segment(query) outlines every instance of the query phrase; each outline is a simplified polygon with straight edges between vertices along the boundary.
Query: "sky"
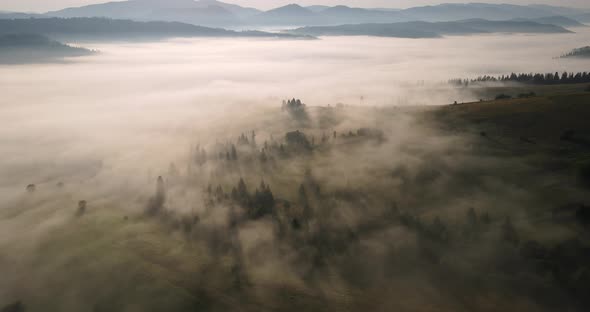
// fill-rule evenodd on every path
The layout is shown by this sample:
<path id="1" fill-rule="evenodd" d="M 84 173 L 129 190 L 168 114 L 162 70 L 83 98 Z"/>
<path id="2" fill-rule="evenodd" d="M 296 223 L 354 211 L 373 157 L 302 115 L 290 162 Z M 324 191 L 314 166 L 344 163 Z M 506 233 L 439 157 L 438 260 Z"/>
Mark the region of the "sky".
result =
<path id="1" fill-rule="evenodd" d="M 345 5 L 359 7 L 378 7 L 399 8 L 455 2 L 470 2 L 470 0 L 366 0 L 268 0 L 226 0 L 225 2 L 235 3 L 240 5 L 254 7 L 261 9 L 268 9 L 277 7 L 292 3 L 297 3 L 301 5 L 313 5 L 317 4 L 326 5 Z M 81 6 L 96 3 L 108 2 L 110 0 L 4 0 L 0 0 L 0 11 L 10 11 L 43 12 L 70 7 Z M 471 2 L 503 3 L 522 4 L 532 4 L 530 3 L 590 8 L 590 1 L 586 0 L 471 0 Z"/>

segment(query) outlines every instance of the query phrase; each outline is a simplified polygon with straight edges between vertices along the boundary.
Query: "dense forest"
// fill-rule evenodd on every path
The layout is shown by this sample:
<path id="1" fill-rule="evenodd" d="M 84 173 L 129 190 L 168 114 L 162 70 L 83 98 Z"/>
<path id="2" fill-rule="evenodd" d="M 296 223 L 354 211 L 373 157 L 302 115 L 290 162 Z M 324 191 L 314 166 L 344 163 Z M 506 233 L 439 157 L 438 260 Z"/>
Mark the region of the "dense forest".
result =
<path id="1" fill-rule="evenodd" d="M 563 58 L 574 58 L 578 57 L 583 58 L 590 58 L 590 46 L 586 46 L 586 47 L 577 48 L 561 56 Z"/>
<path id="2" fill-rule="evenodd" d="M 504 83 L 509 82 L 513 82 L 527 84 L 543 85 L 562 84 L 569 84 L 586 83 L 590 82 L 590 72 L 564 72 L 562 73 L 556 72 L 554 73 L 512 73 L 508 75 L 494 76 L 485 75 L 472 79 L 452 79 L 448 81 L 450 85 L 460 86 L 464 86 L 466 87 L 472 84 L 475 84 L 491 82 L 500 82 Z"/>

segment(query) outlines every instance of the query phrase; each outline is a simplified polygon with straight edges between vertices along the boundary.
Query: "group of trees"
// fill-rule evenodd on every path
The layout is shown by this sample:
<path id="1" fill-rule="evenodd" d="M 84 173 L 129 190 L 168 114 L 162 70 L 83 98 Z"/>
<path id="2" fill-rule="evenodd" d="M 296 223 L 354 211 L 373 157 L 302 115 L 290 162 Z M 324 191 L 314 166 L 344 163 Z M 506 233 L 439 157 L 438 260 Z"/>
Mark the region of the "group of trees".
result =
<path id="1" fill-rule="evenodd" d="M 237 161 L 238 159 L 238 155 L 237 150 L 234 144 L 231 144 L 231 145 L 227 151 L 226 149 L 225 153 L 223 152 L 219 152 L 218 156 L 220 160 L 223 160 L 224 159 L 228 161 Z"/>
<path id="2" fill-rule="evenodd" d="M 199 145 L 196 145 L 198 146 L 194 149 L 193 154 L 192 156 L 195 163 L 200 166 L 204 165 L 207 161 L 207 154 L 206 150 Z"/>
<path id="3" fill-rule="evenodd" d="M 252 131 L 250 135 L 250 139 L 243 133 L 238 137 L 237 144 L 240 145 L 249 145 L 253 147 L 256 147 L 256 132 L 254 131 Z"/>
<path id="4" fill-rule="evenodd" d="M 282 110 L 293 111 L 295 111 L 304 110 L 306 106 L 300 99 L 296 99 L 294 98 L 290 100 L 283 100 L 282 105 Z"/>
<path id="5" fill-rule="evenodd" d="M 458 239 L 466 241 L 472 241 L 478 238 L 480 234 L 490 229 L 493 222 L 489 214 L 486 212 L 478 214 L 474 208 L 468 208 L 464 224 L 460 227 L 456 233 L 452 233 L 450 228 L 438 217 L 435 217 L 431 224 L 424 223 L 417 217 L 407 213 L 397 214 L 401 224 L 416 231 L 422 238 L 441 243 L 450 243 Z M 514 226 L 510 217 L 506 217 L 502 223 L 497 223 L 500 227 L 499 237 L 500 241 L 513 245 L 518 245 L 520 241 L 519 234 Z"/>
<path id="6" fill-rule="evenodd" d="M 312 145 L 307 138 L 304 133 L 303 133 L 298 130 L 286 133 L 285 138 L 287 144 L 291 147 L 297 148 L 301 148 L 307 150 L 311 150 L 312 146 Z"/>
<path id="7" fill-rule="evenodd" d="M 249 136 L 243 133 L 238 137 L 235 143 L 228 142 L 225 144 L 217 143 L 208 154 L 207 150 L 199 145 L 193 150 L 191 156 L 193 163 L 202 166 L 210 159 L 215 159 L 231 161 L 238 161 L 238 150 L 237 146 L 247 146 L 256 149 L 256 134 L 253 130 Z"/>
<path id="8" fill-rule="evenodd" d="M 288 156 L 292 153 L 296 154 L 306 151 L 311 151 L 316 145 L 329 143 L 330 139 L 344 138 L 359 137 L 382 140 L 384 139 L 384 133 L 380 130 L 376 128 L 365 128 L 354 130 L 341 132 L 333 131 L 333 135 L 329 135 L 325 132 L 316 140 L 315 135 L 308 135 L 301 131 L 297 130 L 285 133 L 283 140 L 275 140 L 271 134 L 270 140 L 265 140 L 261 145 L 257 144 L 257 135 L 255 131 L 252 131 L 248 134 L 244 132 L 239 135 L 236 140 L 219 143 L 219 142 L 208 151 L 203 147 L 199 145 L 192 149 L 191 154 L 192 163 L 202 167 L 209 160 L 221 160 L 235 162 L 240 158 L 247 162 L 251 160 L 256 159 L 263 163 L 270 161 L 272 162 L 276 157 L 283 158 Z M 305 105 L 298 99 L 283 101 L 283 109 L 290 111 L 304 111 Z"/>
<path id="9" fill-rule="evenodd" d="M 554 73 L 511 73 L 510 75 L 494 76 L 485 75 L 472 79 L 453 79 L 449 80 L 449 84 L 456 86 L 461 86 L 466 87 L 470 85 L 485 82 L 516 82 L 520 83 L 544 85 L 559 84 L 590 83 L 590 73 L 586 72 L 580 72 L 576 73 L 572 72 L 566 72 L 560 73 L 556 72 Z"/>
<path id="10" fill-rule="evenodd" d="M 290 100 L 283 100 L 282 105 L 282 111 L 286 111 L 287 112 L 295 119 L 301 121 L 305 121 L 309 118 L 308 117 L 306 110 L 305 111 L 306 106 L 300 99 L 296 99 L 294 98 Z"/>
<path id="11" fill-rule="evenodd" d="M 250 209 L 249 210 L 249 217 L 256 219 L 262 217 L 266 215 L 271 215 L 274 213 L 275 199 L 269 185 L 266 184 L 262 181 L 259 188 L 257 188 L 252 196 Z"/>
<path id="12" fill-rule="evenodd" d="M 163 177 L 159 176 L 156 183 L 156 191 L 154 196 L 149 199 L 148 204 L 146 209 L 146 213 L 153 216 L 159 213 L 163 210 L 166 199 L 166 189 Z M 85 202 L 83 206 L 86 206 Z"/>
<path id="13" fill-rule="evenodd" d="M 246 209 L 248 217 L 252 219 L 257 219 L 266 215 L 270 215 L 274 214 L 275 198 L 271 190 L 270 186 L 263 181 L 261 181 L 260 185 L 254 192 L 250 192 L 243 178 L 240 178 L 237 186 L 233 187 L 230 194 L 225 193 L 222 186 L 218 185 L 214 192 L 211 185 L 208 186 L 207 191 L 210 197 L 215 197 L 218 201 L 231 200 Z"/>
<path id="14" fill-rule="evenodd" d="M 582 58 L 585 58 L 590 57 L 590 46 L 584 46 L 586 47 L 577 48 L 561 56 L 561 58 L 584 57 Z"/>

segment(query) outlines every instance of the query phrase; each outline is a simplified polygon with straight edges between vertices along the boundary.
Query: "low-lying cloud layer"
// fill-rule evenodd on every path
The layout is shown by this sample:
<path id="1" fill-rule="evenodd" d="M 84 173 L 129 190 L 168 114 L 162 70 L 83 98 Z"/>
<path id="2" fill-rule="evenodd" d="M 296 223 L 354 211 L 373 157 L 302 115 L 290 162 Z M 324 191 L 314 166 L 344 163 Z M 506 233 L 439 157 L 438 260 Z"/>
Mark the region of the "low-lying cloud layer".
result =
<path id="1" fill-rule="evenodd" d="M 71 59 L 71 63 L 0 67 L 1 116 L 3 157 L 0 166 L 10 171 L 51 160 L 60 162 L 74 157 L 102 159 L 120 153 L 130 162 L 151 147 L 184 139 L 196 129 L 209 129 L 231 114 L 240 114 L 251 105 L 278 105 L 279 99 L 296 96 L 302 98 L 310 105 L 324 105 L 340 103 L 370 105 L 441 104 L 474 100 L 472 96 L 459 94 L 445 86 L 429 89 L 431 85 L 456 77 L 471 77 L 483 74 L 497 75 L 512 72 L 537 72 L 576 71 L 583 67 L 585 61 L 552 59 L 590 39 L 590 31 L 582 29 L 576 34 L 525 36 L 521 35 L 452 37 L 441 39 L 326 38 L 314 41 L 218 39 L 175 40 L 155 43 L 125 43 L 85 45 L 102 52 L 95 56 Z M 10 174 L 0 182 L 5 187 L 25 182 Z M 28 177 L 33 183 L 41 178 Z M 42 175 L 44 169 L 31 174 Z M 426 81 L 426 87 L 419 86 L 421 81 Z"/>
<path id="2" fill-rule="evenodd" d="M 0 209 L 4 218 L 0 220 L 0 271 L 9 277 L 0 282 L 0 300 L 16 300 L 15 296 L 35 294 L 37 302 L 56 302 L 42 293 L 47 285 L 64 287 L 61 296 L 56 310 L 97 311 L 106 308 L 99 303 L 126 304 L 125 311 L 137 311 L 143 299 L 131 295 L 166 289 L 149 299 L 166 307 L 165 303 L 199 302 L 201 308 L 213 303 L 201 300 L 200 293 L 185 293 L 177 289 L 201 290 L 205 282 L 208 295 L 234 308 L 236 303 L 220 294 L 231 277 L 238 286 L 255 277 L 252 298 L 232 297 L 238 302 L 267 302 L 270 309 L 296 297 L 289 292 L 295 289 L 309 302 L 344 305 L 359 291 L 369 289 L 368 298 L 390 298 L 392 289 L 403 295 L 381 307 L 412 307 L 423 294 L 450 310 L 466 307 L 433 281 L 450 280 L 451 271 L 413 267 L 423 243 L 413 227 L 421 221 L 412 219 L 414 213 L 431 221 L 440 214 L 446 224 L 462 224 L 466 210 L 476 204 L 479 214 L 494 210 L 494 223 L 522 205 L 542 204 L 531 189 L 538 190 L 536 183 L 525 189 L 509 181 L 512 169 L 525 173 L 533 171 L 528 166 L 498 161 L 468 137 L 435 133 L 414 116 L 392 114 L 391 108 L 335 109 L 309 109 L 309 120 L 296 120 L 278 110 L 283 98 L 300 97 L 310 106 L 335 106 L 339 103 L 364 106 L 430 105 L 477 99 L 450 87 L 444 82 L 449 78 L 524 72 L 579 71 L 585 62 L 552 58 L 590 39 L 590 31 L 575 34 L 528 36 L 478 36 L 419 40 L 368 38 L 329 38 L 313 41 L 227 39 L 176 40 L 153 43 L 85 44 L 102 52 L 98 55 L 73 59 L 69 63 L 0 67 L 0 153 Z M 232 224 L 243 216 L 224 200 L 206 206 L 212 195 L 205 192 L 207 183 L 223 184 L 224 192 L 243 175 L 251 191 L 265 178 L 277 196 L 295 203 L 293 214 L 307 214 L 291 178 L 304 184 L 318 223 L 308 225 L 311 236 L 288 232 L 282 239 L 270 220 Z M 305 126 L 318 146 L 325 135 L 342 146 L 323 150 L 319 155 L 288 158 L 278 166 L 258 164 L 257 154 L 245 147 L 237 153 L 252 156 L 235 167 L 212 153 L 242 133 L 257 132 L 259 145 Z M 166 208 L 180 215 L 197 215 L 201 218 L 188 239 L 141 218 L 146 205 L 160 209 L 154 183 L 159 175 L 167 176 Z M 497 255 L 494 244 L 466 250 L 460 245 L 455 255 L 465 255 L 467 260 L 448 258 L 442 264 L 464 278 L 449 286 L 450 291 L 463 291 L 472 278 L 463 274 L 471 269 L 488 270 Z M 407 227 L 373 224 L 380 231 L 362 228 L 397 204 L 401 214 L 411 209 Z M 378 127 L 383 130 L 387 141 L 355 139 L 352 132 L 363 127 Z M 196 145 L 207 148 L 211 159 L 202 169 L 192 169 Z M 80 200 L 87 200 L 91 212 L 86 219 L 77 220 L 74 212 Z M 519 227 L 531 229 L 520 211 L 512 213 Z M 499 235 L 496 227 L 483 235 L 482 241 L 491 242 Z M 521 304 L 531 310 L 540 310 L 523 295 Z M 163 215 L 162 220 L 181 228 L 173 216 Z M 472 175 L 484 171 L 507 173 L 502 176 Z M 305 227 L 296 220 L 285 220 L 291 228 Z M 25 194 L 27 184 L 36 184 L 35 194 Z M 102 270 L 130 273 L 105 277 Z M 393 281 L 390 289 L 378 289 L 385 280 Z M 412 294 L 405 285 L 416 285 L 421 292 Z M 113 250 L 113 256 L 101 254 L 101 250 Z M 86 281 L 74 288 L 69 281 Z M 325 244 L 334 254 L 323 254 Z M 443 201 L 447 193 L 460 194 Z M 465 193 L 454 185 L 467 185 Z M 20 278 L 30 272 L 31 281 Z M 135 285 L 150 285 L 137 291 Z M 285 284 L 285 294 L 277 284 Z"/>

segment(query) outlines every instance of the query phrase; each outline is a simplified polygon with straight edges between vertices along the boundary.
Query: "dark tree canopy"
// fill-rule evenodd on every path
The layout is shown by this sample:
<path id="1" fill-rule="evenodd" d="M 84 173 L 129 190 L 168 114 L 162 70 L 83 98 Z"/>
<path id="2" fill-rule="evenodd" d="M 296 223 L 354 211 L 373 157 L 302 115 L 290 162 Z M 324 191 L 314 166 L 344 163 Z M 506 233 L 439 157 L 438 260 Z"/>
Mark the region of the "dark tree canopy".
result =
<path id="1" fill-rule="evenodd" d="M 590 82 L 590 72 L 563 72 L 561 75 L 557 72 L 553 73 L 512 73 L 508 75 L 496 76 L 490 76 L 488 75 L 480 76 L 474 79 L 453 79 L 449 80 L 449 83 L 456 86 L 462 86 L 466 87 L 470 85 L 485 82 L 514 82 L 528 84 L 544 85 L 559 84 L 565 84 L 586 83 Z"/>

